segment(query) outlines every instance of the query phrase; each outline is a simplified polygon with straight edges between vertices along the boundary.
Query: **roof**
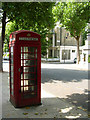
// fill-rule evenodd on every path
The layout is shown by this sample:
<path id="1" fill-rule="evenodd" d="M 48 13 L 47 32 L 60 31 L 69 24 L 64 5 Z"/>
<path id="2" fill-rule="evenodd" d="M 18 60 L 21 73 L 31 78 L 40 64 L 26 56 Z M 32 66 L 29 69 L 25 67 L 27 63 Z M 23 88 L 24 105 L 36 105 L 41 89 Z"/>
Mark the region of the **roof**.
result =
<path id="1" fill-rule="evenodd" d="M 18 30 L 20 31 L 15 31 L 10 34 L 18 34 L 24 32 L 30 32 L 34 34 L 36 34 L 40 36 L 39 34 L 32 31 L 26 30 Z"/>

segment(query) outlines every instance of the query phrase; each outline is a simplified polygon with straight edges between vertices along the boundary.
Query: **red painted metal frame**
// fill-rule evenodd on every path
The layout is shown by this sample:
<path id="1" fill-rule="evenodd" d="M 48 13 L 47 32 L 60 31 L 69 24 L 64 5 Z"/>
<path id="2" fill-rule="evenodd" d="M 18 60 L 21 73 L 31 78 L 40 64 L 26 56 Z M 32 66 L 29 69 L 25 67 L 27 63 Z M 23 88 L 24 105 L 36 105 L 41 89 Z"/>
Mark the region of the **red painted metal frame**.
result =
<path id="1" fill-rule="evenodd" d="M 10 34 L 10 38 L 11 40 L 12 35 L 14 38 L 12 42 L 10 41 L 9 44 L 9 49 L 10 51 L 10 47 L 13 45 L 14 45 L 13 50 L 13 59 L 14 65 L 13 63 L 14 70 L 13 68 L 14 74 L 14 94 L 12 97 L 11 92 L 11 81 L 10 84 L 10 100 L 15 107 L 21 107 L 29 105 L 36 105 L 41 104 L 41 50 L 40 35 L 36 33 L 30 31 L 24 30 L 20 30 L 22 31 L 16 31 Z M 36 90 L 37 94 L 36 96 L 29 97 L 31 98 L 22 99 L 21 94 L 22 94 L 21 91 L 21 47 L 36 47 L 37 49 L 37 92 Z M 38 38 L 38 41 L 32 40 L 33 41 L 27 40 L 19 40 L 19 37 L 25 37 L 30 38 L 30 37 L 34 38 Z M 10 68 L 11 64 L 10 66 L 11 61 L 9 61 L 9 72 L 10 70 Z M 11 75 L 10 75 L 10 79 L 11 79 Z M 26 35 L 29 34 L 29 36 Z M 20 68 L 20 72 L 19 70 Z M 10 74 L 10 71 L 9 73 Z"/>

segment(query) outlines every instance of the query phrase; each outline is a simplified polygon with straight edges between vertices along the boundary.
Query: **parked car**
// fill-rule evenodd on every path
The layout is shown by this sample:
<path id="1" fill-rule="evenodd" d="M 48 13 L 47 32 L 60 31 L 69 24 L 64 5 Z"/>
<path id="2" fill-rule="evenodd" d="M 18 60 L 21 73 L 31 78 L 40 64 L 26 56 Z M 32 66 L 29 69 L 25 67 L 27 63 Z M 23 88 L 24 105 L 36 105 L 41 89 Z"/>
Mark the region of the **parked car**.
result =
<path id="1" fill-rule="evenodd" d="M 77 58 L 74 58 L 74 63 L 77 63 Z"/>
<path id="2" fill-rule="evenodd" d="M 6 56 L 2 59 L 5 60 L 9 60 L 9 56 Z"/>

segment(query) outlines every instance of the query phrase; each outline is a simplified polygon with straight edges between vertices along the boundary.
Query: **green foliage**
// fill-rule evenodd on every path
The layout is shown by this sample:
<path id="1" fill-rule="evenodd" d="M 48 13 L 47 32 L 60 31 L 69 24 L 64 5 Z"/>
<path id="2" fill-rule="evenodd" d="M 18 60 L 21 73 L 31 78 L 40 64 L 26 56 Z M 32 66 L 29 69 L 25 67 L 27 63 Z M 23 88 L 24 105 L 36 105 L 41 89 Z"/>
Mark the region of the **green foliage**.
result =
<path id="1" fill-rule="evenodd" d="M 82 35 L 83 45 L 85 45 L 85 41 L 87 38 L 87 34 L 90 33 L 89 29 L 90 31 L 90 26 L 88 26 L 88 23 L 86 27 L 82 32 Z"/>
<path id="2" fill-rule="evenodd" d="M 55 19 L 56 21 L 60 21 L 60 22 L 62 25 L 63 26 L 68 30 L 70 31 L 71 35 L 77 39 L 77 36 L 80 37 L 80 35 L 83 30 L 87 24 L 87 23 L 89 20 L 90 15 L 89 12 L 89 7 L 90 5 L 88 1 L 87 3 L 81 2 L 83 3 L 79 2 L 81 3 L 73 2 L 68 2 L 66 3 L 60 2 L 54 7 L 53 11 L 53 15 L 54 13 Z"/>
<path id="3" fill-rule="evenodd" d="M 0 1 L 0 33 L 1 35 L 1 30 L 2 24 L 1 26 L 2 19 L 1 21 L 2 15 L 2 8 L 1 10 L 2 6 L 2 3 Z"/>
<path id="4" fill-rule="evenodd" d="M 84 30 L 82 33 L 82 41 L 83 41 L 82 45 L 85 45 L 85 41 L 87 38 L 87 34 L 88 32 Z"/>
<path id="5" fill-rule="evenodd" d="M 3 50 L 4 52 L 8 52 L 9 50 L 8 44 L 4 44 Z"/>
<path id="6" fill-rule="evenodd" d="M 16 30 L 15 27 L 15 21 L 13 22 L 9 22 L 6 27 L 5 36 L 4 44 L 3 51 L 5 52 L 9 52 L 9 37 L 12 32 Z"/>
<path id="7" fill-rule="evenodd" d="M 28 29 L 33 28 L 37 28 L 37 30 L 43 28 L 43 26 L 49 29 L 53 26 L 53 22 L 54 22 L 53 18 L 52 9 L 53 3 L 47 2 L 43 3 L 45 2 L 24 2 L 26 3 L 20 2 L 21 3 L 15 2 L 9 2 L 7 3 L 7 2 L 2 4 L 4 5 L 2 6 L 4 11 L 6 11 L 8 19 L 11 21 L 13 21 L 13 20 L 17 23 L 16 28 Z"/>
<path id="8" fill-rule="evenodd" d="M 58 2 L 58 4 L 54 7 L 53 12 L 56 21 L 60 21 L 60 22 L 64 28 L 65 27 L 70 33 L 72 37 L 73 36 L 77 41 L 77 60 L 78 62 L 76 63 L 79 63 L 80 58 L 79 47 L 79 39 L 82 32 L 85 28 L 88 22 L 89 22 L 90 15 L 89 6 L 90 8 L 90 3 L 88 2 Z"/>
<path id="9" fill-rule="evenodd" d="M 43 3 L 45 2 L 23 2 L 25 3 L 21 2 L 19 3 L 17 2 L 5 2 L 2 7 L 4 12 L 5 10 L 6 12 L 6 14 L 8 18 L 8 21 L 12 21 L 12 23 L 8 24 L 7 28 L 6 29 L 6 38 L 7 42 L 9 41 L 9 37 L 10 33 L 14 31 L 23 29 L 24 30 L 28 30 L 36 32 L 41 35 L 42 54 L 46 54 L 46 49 L 48 45 L 48 43 L 45 38 L 46 38 L 46 35 L 49 31 L 51 29 L 54 27 L 54 21 L 53 17 L 52 10 L 53 3 L 47 2 Z"/>
<path id="10" fill-rule="evenodd" d="M 88 57 L 88 63 L 90 63 L 90 54 Z"/>

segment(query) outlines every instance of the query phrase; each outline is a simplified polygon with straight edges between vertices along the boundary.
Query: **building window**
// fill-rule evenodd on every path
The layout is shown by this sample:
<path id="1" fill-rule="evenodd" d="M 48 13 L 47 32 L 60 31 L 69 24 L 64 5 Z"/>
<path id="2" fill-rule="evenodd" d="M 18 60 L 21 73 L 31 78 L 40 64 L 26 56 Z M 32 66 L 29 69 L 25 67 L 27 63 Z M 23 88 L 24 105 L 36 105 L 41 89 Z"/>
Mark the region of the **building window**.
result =
<path id="1" fill-rule="evenodd" d="M 52 50 L 49 50 L 49 57 L 52 57 Z"/>
<path id="2" fill-rule="evenodd" d="M 69 33 L 67 33 L 67 38 L 69 35 Z"/>
<path id="3" fill-rule="evenodd" d="M 82 54 L 82 50 L 78 51 L 81 53 L 79 54 Z"/>
<path id="4" fill-rule="evenodd" d="M 70 60 L 70 50 L 62 50 L 62 60 Z"/>
<path id="5" fill-rule="evenodd" d="M 72 52 L 75 52 L 75 50 L 72 50 Z"/>

